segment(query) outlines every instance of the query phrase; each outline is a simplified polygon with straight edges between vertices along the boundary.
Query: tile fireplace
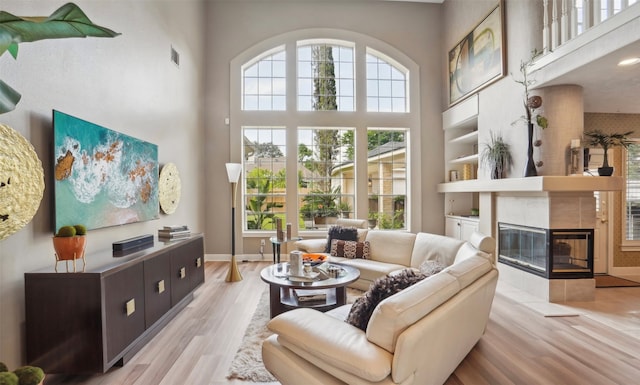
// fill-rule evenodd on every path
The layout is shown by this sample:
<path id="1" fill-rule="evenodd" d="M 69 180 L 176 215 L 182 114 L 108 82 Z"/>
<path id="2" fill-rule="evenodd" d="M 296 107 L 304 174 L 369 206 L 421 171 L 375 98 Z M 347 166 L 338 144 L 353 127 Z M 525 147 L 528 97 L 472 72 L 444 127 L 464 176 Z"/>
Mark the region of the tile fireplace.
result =
<path id="1" fill-rule="evenodd" d="M 499 237 L 498 248 L 498 261 L 524 271 L 549 279 L 566 279 L 593 278 L 593 241 L 594 233 L 593 229 L 546 229 L 498 222 Z"/>

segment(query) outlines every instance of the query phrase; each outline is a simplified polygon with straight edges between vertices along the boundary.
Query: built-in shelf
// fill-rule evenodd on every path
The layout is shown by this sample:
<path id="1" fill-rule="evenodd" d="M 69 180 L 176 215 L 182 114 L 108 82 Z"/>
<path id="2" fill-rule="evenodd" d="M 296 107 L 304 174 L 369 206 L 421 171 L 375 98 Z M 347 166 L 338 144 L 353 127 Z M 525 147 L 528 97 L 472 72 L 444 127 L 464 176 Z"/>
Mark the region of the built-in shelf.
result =
<path id="1" fill-rule="evenodd" d="M 473 154 L 465 156 L 464 156 L 454 159 L 449 162 L 452 164 L 458 164 L 473 163 L 477 163 L 478 161 L 478 154 Z"/>
<path id="2" fill-rule="evenodd" d="M 450 144 L 473 144 L 477 143 L 478 137 L 478 131 L 476 130 L 464 135 L 454 138 L 450 140 L 449 141 Z"/>
<path id="3" fill-rule="evenodd" d="M 495 180 L 470 180 L 442 183 L 438 184 L 437 191 L 441 193 L 458 192 L 555 192 L 590 191 L 621 191 L 624 187 L 624 181 L 622 177 L 578 176 L 537 176 L 539 177 L 517 178 L 510 178 Z"/>
<path id="4" fill-rule="evenodd" d="M 445 180 L 465 179 L 474 178 L 476 173 L 476 166 L 478 163 L 478 140 L 479 136 L 478 131 L 477 122 L 479 102 L 477 94 L 470 97 L 464 101 L 443 112 L 442 117 L 443 128 L 445 132 L 444 153 L 446 162 L 444 172 Z"/>

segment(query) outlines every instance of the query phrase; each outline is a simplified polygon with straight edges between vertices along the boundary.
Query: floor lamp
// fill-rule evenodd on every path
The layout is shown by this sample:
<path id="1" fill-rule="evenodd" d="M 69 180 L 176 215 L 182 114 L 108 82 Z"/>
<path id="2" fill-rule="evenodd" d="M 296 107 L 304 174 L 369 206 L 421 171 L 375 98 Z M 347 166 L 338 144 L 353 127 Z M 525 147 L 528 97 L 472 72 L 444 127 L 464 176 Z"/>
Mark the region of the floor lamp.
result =
<path id="1" fill-rule="evenodd" d="M 226 282 L 234 282 L 242 280 L 242 276 L 237 266 L 235 252 L 235 215 L 236 197 L 237 185 L 242 169 L 242 165 L 238 163 L 227 163 L 226 167 L 229 181 L 232 187 L 232 200 L 231 223 L 231 232 L 232 236 L 231 241 L 231 258 L 230 267 L 226 277 Z"/>

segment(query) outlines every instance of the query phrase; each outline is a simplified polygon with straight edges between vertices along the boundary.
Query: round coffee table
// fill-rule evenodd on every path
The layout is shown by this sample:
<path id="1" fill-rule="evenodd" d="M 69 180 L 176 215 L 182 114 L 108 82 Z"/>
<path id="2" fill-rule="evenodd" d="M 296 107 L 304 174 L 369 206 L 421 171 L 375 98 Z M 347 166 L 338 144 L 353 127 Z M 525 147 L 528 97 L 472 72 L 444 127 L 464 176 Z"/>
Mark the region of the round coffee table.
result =
<path id="1" fill-rule="evenodd" d="M 278 263 L 264 268 L 261 272 L 261 279 L 270 285 L 270 314 L 272 318 L 283 312 L 297 308 L 304 307 L 312 308 L 323 312 L 346 304 L 346 286 L 359 278 L 360 274 L 359 270 L 353 267 L 339 264 L 331 264 L 341 268 L 343 272 L 336 278 L 329 278 L 321 280 L 314 280 L 310 282 L 302 282 L 290 279 L 287 274 L 288 270 L 288 263 Z M 305 290 L 322 290 L 326 295 L 326 299 L 323 301 L 300 302 L 294 293 L 294 289 Z"/>

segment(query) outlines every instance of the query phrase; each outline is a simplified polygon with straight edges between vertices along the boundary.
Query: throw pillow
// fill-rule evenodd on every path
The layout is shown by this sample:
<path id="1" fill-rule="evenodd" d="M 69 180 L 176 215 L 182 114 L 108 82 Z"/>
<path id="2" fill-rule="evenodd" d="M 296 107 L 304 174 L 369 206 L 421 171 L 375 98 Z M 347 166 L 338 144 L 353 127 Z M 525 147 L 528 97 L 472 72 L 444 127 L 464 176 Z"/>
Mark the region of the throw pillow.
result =
<path id="1" fill-rule="evenodd" d="M 438 261 L 434 260 L 426 260 L 420 264 L 419 269 L 421 273 L 426 275 L 428 276 L 436 274 L 443 270 L 443 269 L 447 267 L 446 265 Z"/>
<path id="2" fill-rule="evenodd" d="M 357 241 L 357 229 L 352 227 L 333 226 L 329 228 L 327 236 L 327 244 L 325 248 L 325 253 L 329 253 L 331 249 L 331 244 L 333 239 L 352 241 Z"/>
<path id="3" fill-rule="evenodd" d="M 365 259 L 369 259 L 370 243 L 367 241 L 363 242 L 351 241 L 347 241 L 334 239 L 332 241 L 330 253 L 331 256 L 339 257 L 343 257 L 352 259 L 356 258 Z"/>
<path id="4" fill-rule="evenodd" d="M 410 269 L 405 269 L 399 273 L 391 276 L 387 276 L 376 279 L 367 292 L 361 297 L 354 302 L 348 315 L 345 321 L 350 324 L 357 327 L 362 330 L 366 331 L 367 326 L 373 312 L 377 305 L 383 300 L 418 282 L 427 277 L 427 276 L 421 273 L 417 273 Z"/>

